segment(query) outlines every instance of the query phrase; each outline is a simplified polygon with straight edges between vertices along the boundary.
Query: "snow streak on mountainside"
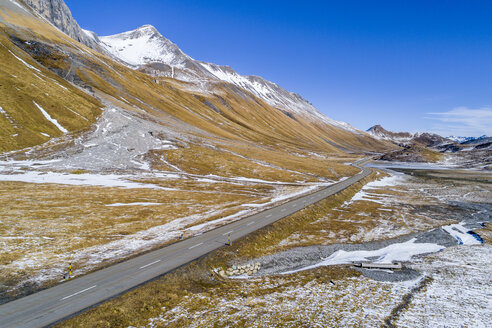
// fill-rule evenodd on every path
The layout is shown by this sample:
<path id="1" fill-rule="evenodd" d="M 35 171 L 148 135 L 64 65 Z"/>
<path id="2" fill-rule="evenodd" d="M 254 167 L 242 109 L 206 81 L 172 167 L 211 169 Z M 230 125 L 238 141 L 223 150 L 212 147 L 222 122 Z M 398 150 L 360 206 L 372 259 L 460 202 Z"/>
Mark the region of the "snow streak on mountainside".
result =
<path id="1" fill-rule="evenodd" d="M 346 123 L 333 120 L 328 118 L 319 112 L 314 106 L 297 94 L 289 92 L 274 83 L 265 80 L 258 76 L 242 76 L 229 67 L 198 61 L 185 54 L 173 43 L 163 36 L 152 25 L 145 25 L 135 30 L 111 36 L 100 37 L 102 47 L 110 53 L 134 68 L 141 68 L 145 67 L 147 72 L 157 76 L 166 76 L 191 82 L 216 82 L 221 81 L 229 83 L 248 91 L 275 107 L 290 113 L 305 116 L 315 120 L 320 120 L 324 122 L 359 134 L 361 132 Z"/>

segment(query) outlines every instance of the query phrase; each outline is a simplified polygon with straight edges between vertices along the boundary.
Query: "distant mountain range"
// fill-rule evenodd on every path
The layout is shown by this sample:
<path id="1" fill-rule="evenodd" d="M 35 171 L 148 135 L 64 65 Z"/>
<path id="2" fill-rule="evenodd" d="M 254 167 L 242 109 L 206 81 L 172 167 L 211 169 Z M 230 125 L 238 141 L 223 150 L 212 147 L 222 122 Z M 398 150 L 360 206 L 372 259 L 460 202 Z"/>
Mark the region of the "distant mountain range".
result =
<path id="1" fill-rule="evenodd" d="M 390 141 L 398 145 L 404 146 L 416 142 L 423 145 L 427 147 L 433 147 L 444 144 L 452 143 L 452 140 L 443 137 L 436 134 L 430 133 L 414 133 L 414 134 L 407 132 L 392 132 L 385 129 L 380 125 L 375 125 L 367 130 L 368 133 L 377 139 Z"/>
<path id="2" fill-rule="evenodd" d="M 489 141 L 492 141 L 492 137 L 488 137 L 485 135 L 483 135 L 479 137 L 472 137 L 454 136 L 450 136 L 446 138 L 461 144 L 466 144 L 481 143 Z"/>
<path id="3" fill-rule="evenodd" d="M 417 133 L 401 132 L 394 132 L 386 130 L 380 125 L 375 125 L 367 130 L 367 132 L 377 139 L 390 141 L 399 145 L 406 145 L 417 142 L 418 143 L 428 147 L 432 147 L 441 146 L 449 144 L 472 145 L 484 144 L 492 141 L 492 137 L 488 137 L 485 135 L 478 137 L 471 137 L 455 136 L 443 137 L 437 134 L 422 132 Z"/>
<path id="4" fill-rule="evenodd" d="M 380 125 L 375 125 L 366 131 L 377 139 L 389 141 L 403 148 L 381 155 L 378 159 L 386 161 L 409 162 L 436 162 L 444 160 L 444 153 L 456 155 L 454 161 L 465 167 L 472 168 L 470 167 L 490 169 L 492 161 L 492 137 L 481 136 L 477 138 L 469 137 L 451 137 L 445 138 L 437 134 L 427 133 L 392 132 L 385 129 Z"/>

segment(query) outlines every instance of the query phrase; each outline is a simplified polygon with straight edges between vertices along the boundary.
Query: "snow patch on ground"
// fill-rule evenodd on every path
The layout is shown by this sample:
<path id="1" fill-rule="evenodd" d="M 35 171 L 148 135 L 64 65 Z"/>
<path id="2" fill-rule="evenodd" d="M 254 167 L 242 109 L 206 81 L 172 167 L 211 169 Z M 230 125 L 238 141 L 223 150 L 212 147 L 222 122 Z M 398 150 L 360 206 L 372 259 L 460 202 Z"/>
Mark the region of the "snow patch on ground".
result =
<path id="1" fill-rule="evenodd" d="M 478 245 L 483 243 L 468 232 L 472 231 L 464 226 L 465 222 L 461 222 L 461 223 L 442 227 L 445 231 L 455 238 L 456 238 L 459 244 L 462 245 Z"/>
<path id="2" fill-rule="evenodd" d="M 272 198 L 271 202 L 273 203 L 283 201 L 287 199 L 296 197 L 300 196 L 304 194 L 310 193 L 317 189 L 321 187 L 326 187 L 332 184 L 327 184 L 321 183 L 323 184 L 315 184 L 296 192 L 284 194 L 279 195 Z"/>
<path id="3" fill-rule="evenodd" d="M 86 121 L 88 121 L 88 119 L 83 116 L 82 115 L 78 113 L 66 106 L 64 107 L 73 113 L 80 117 Z"/>
<path id="4" fill-rule="evenodd" d="M 386 187 L 399 185 L 399 184 L 403 183 L 406 178 L 402 175 L 395 174 L 390 176 L 377 180 L 370 182 L 363 186 L 363 187 L 359 192 L 354 195 L 350 201 L 345 202 L 344 206 L 347 206 L 351 204 L 356 201 L 361 200 L 374 202 L 382 204 L 385 204 L 385 201 L 380 197 L 385 195 L 370 193 L 369 190 L 380 189 Z"/>
<path id="5" fill-rule="evenodd" d="M 138 188 L 166 190 L 176 190 L 174 189 L 161 187 L 153 184 L 141 183 L 130 181 L 128 180 L 134 177 L 127 175 L 105 174 L 90 174 L 92 173 L 76 174 L 42 171 L 26 171 L 18 173 L 5 173 L 0 171 L 0 181 L 14 181 L 41 184 L 47 183 L 52 184 L 59 184 L 79 186 L 91 186 L 112 187 L 116 187 L 134 189 Z"/>
<path id="6" fill-rule="evenodd" d="M 406 242 L 392 244 L 386 247 L 376 250 L 347 251 L 339 250 L 319 263 L 296 270 L 284 272 L 284 274 L 289 274 L 324 266 L 346 264 L 350 264 L 360 262 L 391 263 L 395 261 L 409 261 L 413 256 L 441 251 L 445 247 L 440 245 L 429 243 L 415 243 L 416 239 L 414 238 Z M 376 258 L 376 260 L 371 260 L 371 258 Z"/>
<path id="7" fill-rule="evenodd" d="M 103 263 L 114 261 L 151 248 L 177 239 L 183 234 L 192 235 L 199 234 L 224 224 L 235 221 L 245 216 L 253 214 L 263 209 L 259 207 L 250 207 L 243 210 L 237 205 L 238 212 L 231 215 L 220 217 L 224 210 L 220 210 L 214 207 L 197 214 L 175 219 L 165 224 L 141 231 L 131 235 L 116 236 L 120 239 L 104 244 L 78 250 L 71 254 L 63 253 L 54 255 L 46 252 L 32 253 L 9 264 L 5 269 L 19 270 L 28 269 L 32 274 L 27 281 L 36 285 L 40 286 L 47 281 L 61 277 L 66 270 L 66 263 L 70 262 L 82 264 L 74 273 L 77 276 L 99 266 Z M 90 173 L 76 174 L 47 171 L 50 167 L 56 166 L 61 160 L 44 161 L 0 161 L 0 181 L 21 181 L 33 183 L 58 183 L 72 185 L 90 185 L 106 187 L 137 188 L 153 188 L 163 190 L 175 190 L 168 188 L 163 188 L 153 184 L 141 183 L 137 180 L 146 179 L 182 179 L 184 175 L 180 174 L 161 172 L 139 172 L 135 175 L 95 174 Z M 302 190 L 287 191 L 262 206 L 274 205 L 279 199 L 285 199 L 312 190 L 316 186 L 310 186 Z M 159 203 L 132 202 L 134 203 L 118 203 L 108 204 L 109 207 L 130 206 L 159 206 Z M 215 192 L 213 191 L 196 191 L 200 192 Z M 209 219 L 219 216 L 214 220 Z"/>
<path id="8" fill-rule="evenodd" d="M 266 204 L 243 204 L 240 206 L 247 207 L 255 207 L 260 208 L 265 206 L 269 203 L 264 203 Z"/>
<path id="9" fill-rule="evenodd" d="M 63 89 L 67 91 L 68 91 L 68 88 L 67 88 L 63 86 L 55 80 L 51 79 L 49 80 L 51 80 L 58 86 Z"/>
<path id="10" fill-rule="evenodd" d="M 214 293 L 214 289 L 207 293 L 195 293 L 185 296 L 177 306 L 172 308 L 163 308 L 160 315 L 150 319 L 146 327 L 150 328 L 179 325 L 184 321 L 189 328 L 224 326 L 229 327 L 243 326 L 255 328 L 272 327 L 287 327 L 291 328 L 304 327 L 379 327 L 385 317 L 389 315 L 393 306 L 398 303 L 402 295 L 406 294 L 417 282 L 387 283 L 376 282 L 363 277 L 356 277 L 337 280 L 332 284 L 326 279 L 313 280 L 301 283 L 296 276 L 277 279 L 256 279 L 243 282 L 238 281 L 230 293 Z"/>
<path id="11" fill-rule="evenodd" d="M 442 252 L 429 256 L 412 266 L 414 269 L 423 271 L 434 279 L 422 291 L 414 295 L 409 307 L 402 312 L 395 323 L 395 327 L 445 327 L 450 328 L 473 327 L 490 327 L 492 320 L 492 266 L 490 262 L 492 255 L 492 249 L 491 245 L 475 246 L 465 245 L 449 248 Z"/>
<path id="12" fill-rule="evenodd" d="M 9 114 L 0 106 L 0 114 L 2 114 L 14 127 L 18 127 L 16 125 L 13 121 Z"/>

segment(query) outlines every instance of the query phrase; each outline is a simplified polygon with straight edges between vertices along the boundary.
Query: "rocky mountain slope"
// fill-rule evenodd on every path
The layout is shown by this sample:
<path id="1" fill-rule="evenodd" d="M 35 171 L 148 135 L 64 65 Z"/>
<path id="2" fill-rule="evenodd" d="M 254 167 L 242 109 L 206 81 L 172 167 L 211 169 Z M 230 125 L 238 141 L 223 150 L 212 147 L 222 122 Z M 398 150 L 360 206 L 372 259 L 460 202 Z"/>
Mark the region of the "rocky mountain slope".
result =
<path id="1" fill-rule="evenodd" d="M 378 159 L 386 161 L 409 162 L 439 162 L 444 161 L 449 164 L 451 163 L 457 167 L 470 168 L 489 169 L 492 162 L 492 138 L 484 136 L 477 138 L 456 137 L 450 138 L 444 138 L 436 134 L 428 133 L 417 133 L 413 134 L 406 132 L 397 133 L 386 130 L 380 124 L 367 129 L 368 133 L 381 140 L 387 140 L 403 148 L 390 152 L 378 157 Z"/>
<path id="2" fill-rule="evenodd" d="M 377 139 L 390 141 L 398 145 L 408 145 L 414 143 L 418 143 L 427 147 L 432 147 L 444 144 L 449 144 L 453 141 L 448 139 L 440 136 L 436 134 L 430 133 L 417 133 L 413 134 L 408 132 L 392 132 L 385 129 L 380 125 L 375 125 L 367 130 L 368 133 Z"/>
<path id="3" fill-rule="evenodd" d="M 102 50 L 97 39 L 88 36 L 80 27 L 72 15 L 68 7 L 63 0 L 24 0 L 25 3 L 63 32 L 75 40 L 91 48 L 99 51 Z"/>

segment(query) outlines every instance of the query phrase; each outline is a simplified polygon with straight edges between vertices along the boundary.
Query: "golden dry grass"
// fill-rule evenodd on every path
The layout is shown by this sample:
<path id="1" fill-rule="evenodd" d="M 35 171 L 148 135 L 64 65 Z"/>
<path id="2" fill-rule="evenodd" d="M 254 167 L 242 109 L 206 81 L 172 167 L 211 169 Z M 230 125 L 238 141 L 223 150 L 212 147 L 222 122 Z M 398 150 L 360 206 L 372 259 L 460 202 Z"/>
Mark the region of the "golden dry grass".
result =
<path id="1" fill-rule="evenodd" d="M 426 160 L 428 162 L 437 162 L 443 159 L 444 155 L 444 154 L 422 147 L 422 155 Z"/>
<path id="2" fill-rule="evenodd" d="M 172 222 L 179 218 L 199 214 L 200 218 L 181 225 L 183 230 L 189 225 L 211 221 L 237 212 L 245 208 L 240 205 L 245 203 L 266 202 L 271 196 L 272 190 L 271 186 L 251 185 L 245 186 L 222 183 L 209 184 L 174 181 L 174 186 L 180 188 L 176 191 L 162 191 L 151 189 L 131 189 L 57 185 L 53 184 L 35 184 L 16 182 L 0 182 L 0 241 L 1 245 L 0 252 L 0 282 L 11 287 L 27 276 L 36 276 L 38 267 L 12 265 L 20 260 L 19 265 L 31 257 L 38 258 L 37 264 L 45 268 L 55 265 L 67 254 L 80 251 L 96 245 L 105 245 L 129 235 Z M 105 206 L 111 203 L 158 203 L 150 206 Z M 74 260 L 74 268 L 83 267 L 85 258 Z M 153 248 L 175 241 L 170 239 L 156 244 L 148 244 Z M 105 266 L 104 262 L 95 267 Z"/>
<path id="3" fill-rule="evenodd" d="M 129 234 L 171 221 L 177 217 L 182 217 L 203 212 L 208 207 L 226 209 L 257 200 L 269 199 L 268 188 L 262 190 L 255 185 L 249 186 L 230 185 L 217 183 L 212 185 L 216 188 L 212 193 L 204 184 L 200 188 L 178 191 L 160 191 L 152 189 L 137 189 L 105 188 L 82 186 L 70 186 L 51 184 L 35 184 L 16 182 L 1 182 L 0 187 L 0 207 L 2 208 L 0 230 L 1 236 L 44 236 L 56 238 L 70 238 L 70 236 L 86 236 L 92 241 L 100 239 L 105 242 L 109 236 Z M 137 202 L 157 203 L 160 205 L 145 207 L 141 206 L 109 207 L 105 205 L 117 203 L 134 203 Z M 73 249 L 81 245 L 72 244 Z"/>
<path id="4" fill-rule="evenodd" d="M 166 161 L 188 173 L 200 175 L 216 175 L 228 177 L 242 177 L 260 179 L 271 181 L 293 182 L 307 180 L 304 174 L 290 172 L 277 168 L 260 165 L 249 160 L 234 154 L 214 147 L 214 148 L 201 145 L 190 145 L 189 147 L 163 151 L 155 151 L 156 154 L 165 157 Z"/>
<path id="5" fill-rule="evenodd" d="M 301 277 L 289 278 L 272 277 L 249 282 L 229 280 L 224 280 L 210 272 L 210 266 L 217 261 L 218 254 L 212 254 L 202 259 L 194 262 L 142 287 L 93 309 L 83 314 L 58 325 L 56 327 L 117 327 L 140 326 L 147 323 L 148 318 L 159 316 L 163 309 L 171 309 L 189 299 L 194 299 L 187 304 L 187 310 L 193 313 L 200 311 L 208 312 L 211 306 L 217 299 L 226 298 L 231 300 L 240 297 L 252 307 L 268 306 L 265 304 L 256 304 L 249 301 L 274 292 L 278 292 L 282 289 L 297 287 L 313 281 L 322 284 L 329 284 L 329 280 L 337 281 L 361 275 L 357 271 L 347 268 L 322 268 L 308 272 Z M 181 318 L 176 322 L 169 327 L 185 327 L 193 322 L 193 318 Z M 246 319 L 244 324 L 235 322 L 234 327 L 248 327 Z M 264 285 L 271 285 L 271 287 L 261 287 Z"/>
<path id="6" fill-rule="evenodd" d="M 272 148 L 267 149 L 258 147 L 234 145 L 225 148 L 231 151 L 247 158 L 261 162 L 267 163 L 271 165 L 296 172 L 301 172 L 304 174 L 308 174 L 315 178 L 322 177 L 337 180 L 343 177 L 350 176 L 358 173 L 358 169 L 352 166 L 346 165 L 343 163 L 355 161 L 357 157 L 329 156 L 331 154 L 321 152 L 317 155 L 299 150 L 296 152 Z"/>
<path id="7" fill-rule="evenodd" d="M 47 141 L 51 138 L 40 133 L 44 133 L 54 137 L 62 136 L 62 132 L 58 128 L 45 118 L 39 109 L 34 105 L 33 100 L 40 105 L 51 117 L 55 119 L 66 129 L 73 132 L 79 131 L 87 128 L 94 122 L 101 112 L 101 104 L 95 99 L 87 95 L 48 70 L 44 68 L 11 44 L 10 40 L 2 33 L 0 33 L 0 60 L 3 64 L 0 68 L 0 106 L 7 115 L 0 113 L 0 152 L 8 151 L 36 145 Z M 15 57 L 12 53 L 34 67 L 38 68 L 40 72 L 30 69 Z"/>
<path id="8" fill-rule="evenodd" d="M 361 188 L 361 185 L 357 185 L 293 215 L 247 236 L 235 243 L 234 250 L 227 248 L 220 249 L 204 258 L 144 286 L 59 325 L 59 327 L 121 327 L 131 325 L 140 325 L 146 322 L 147 318 L 158 315 L 162 308 L 170 309 L 182 302 L 183 298 L 196 293 L 204 293 L 208 295 L 226 295 L 233 297 L 242 292 L 240 287 L 242 283 L 223 279 L 209 272 L 211 267 L 224 266 L 227 262 L 240 259 L 256 257 L 277 251 L 281 249 L 277 247 L 272 252 L 272 246 L 277 245 L 280 241 L 296 231 L 311 232 L 314 225 L 310 225 L 321 215 L 341 204 Z M 301 279 L 305 284 L 313 279 L 321 279 L 325 281 L 326 277 L 336 280 L 359 275 L 359 273 L 350 269 L 330 268 L 321 268 L 303 275 Z M 253 298 L 263 293 L 269 293 L 273 290 L 252 287 L 248 296 Z M 198 302 L 193 304 L 198 310 L 207 306 L 207 302 L 202 304 Z M 176 327 L 187 324 L 186 320 L 178 322 Z M 299 279 L 293 279 L 290 284 L 300 284 Z M 373 179 L 375 174 L 365 180 Z"/>

